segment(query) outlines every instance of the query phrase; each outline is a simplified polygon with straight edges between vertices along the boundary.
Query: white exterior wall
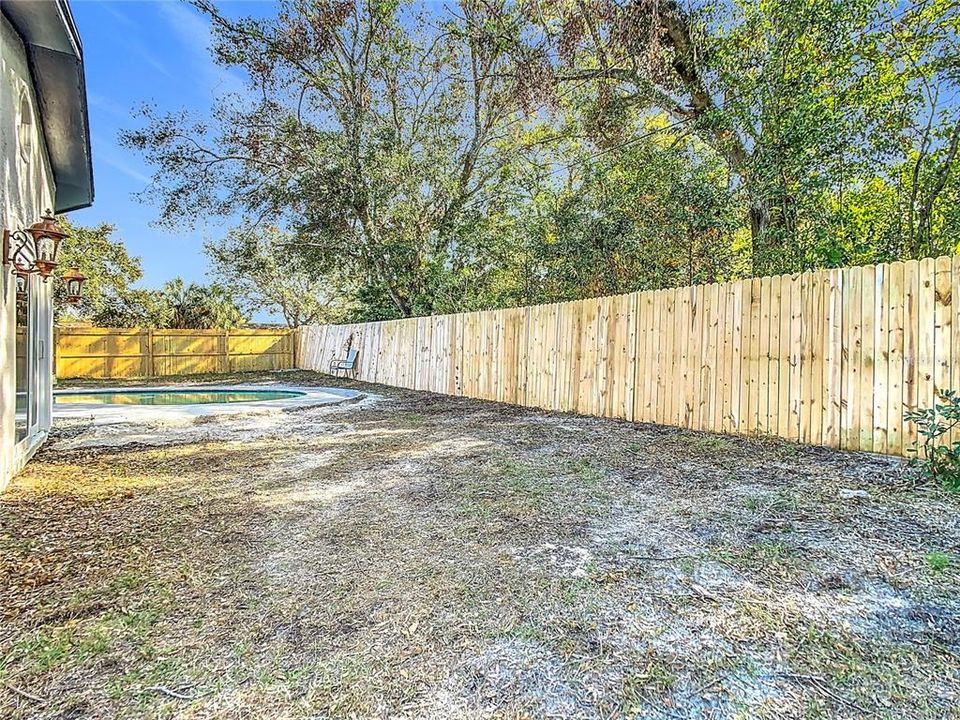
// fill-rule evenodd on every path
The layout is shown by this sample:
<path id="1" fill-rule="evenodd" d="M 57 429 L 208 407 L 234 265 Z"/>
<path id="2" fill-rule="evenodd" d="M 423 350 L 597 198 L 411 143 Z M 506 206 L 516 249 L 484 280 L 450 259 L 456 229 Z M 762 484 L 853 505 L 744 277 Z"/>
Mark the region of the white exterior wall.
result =
<path id="1" fill-rule="evenodd" d="M 0 15 L 0 152 L 2 191 L 2 228 L 13 230 L 23 228 L 38 220 L 45 210 L 53 207 L 53 181 L 36 110 L 37 105 L 23 44 L 6 19 Z M 0 493 L 13 475 L 19 471 L 45 438 L 51 422 L 52 390 L 52 283 L 45 283 L 36 276 L 30 276 L 31 303 L 35 312 L 34 319 L 40 331 L 37 362 L 31 379 L 37 391 L 39 412 L 39 431 L 15 444 L 15 332 L 16 328 L 15 279 L 6 266 L 0 274 L 0 413 Z M 31 116 L 31 149 L 28 162 L 22 158 L 18 138 L 21 98 L 23 90 L 28 94 Z"/>

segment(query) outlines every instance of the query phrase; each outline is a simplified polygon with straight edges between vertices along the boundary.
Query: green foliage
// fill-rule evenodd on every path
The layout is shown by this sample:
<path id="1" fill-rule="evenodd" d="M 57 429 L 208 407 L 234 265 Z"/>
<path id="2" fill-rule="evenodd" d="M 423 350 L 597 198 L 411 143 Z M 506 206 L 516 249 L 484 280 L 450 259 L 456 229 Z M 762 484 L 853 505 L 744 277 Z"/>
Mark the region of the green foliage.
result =
<path id="1" fill-rule="evenodd" d="M 484 217 L 489 185 L 512 157 L 495 148 L 510 117 L 505 50 L 482 41 L 469 29 L 477 10 L 465 5 L 465 19 L 444 18 L 441 27 L 428 33 L 417 29 L 434 27 L 430 19 L 399 3 L 362 0 L 354 3 L 287 2 L 276 17 L 229 20 L 209 1 L 196 4 L 213 18 L 218 61 L 243 69 L 257 89 L 246 102 L 223 100 L 214 109 L 212 123 L 193 123 L 183 114 L 164 115 L 146 110 L 147 127 L 125 134 L 125 142 L 161 168 L 156 176 L 163 221 L 177 225 L 206 213 L 244 214 L 250 219 L 268 217 L 273 224 L 310 240 L 309 254 L 314 279 L 345 273 L 371 296 L 385 297 L 399 316 L 432 311 L 436 294 L 433 284 L 446 268 L 456 267 L 469 246 L 459 244 Z"/>
<path id="2" fill-rule="evenodd" d="M 939 395 L 939 402 L 935 402 L 933 408 L 922 408 L 904 413 L 904 419 L 915 423 L 922 442 L 918 457 L 913 462 L 920 479 L 939 482 L 946 488 L 960 492 L 960 441 L 950 444 L 948 434 L 960 424 L 960 397 L 954 390 L 942 390 Z"/>
<path id="3" fill-rule="evenodd" d="M 556 58 L 547 77 L 562 90 L 586 86 L 597 100 L 583 111 L 595 121 L 598 106 L 606 109 L 607 120 L 620 124 L 625 105 L 663 112 L 710 148 L 698 157 L 718 156 L 726 166 L 743 211 L 742 223 L 750 235 L 747 257 L 750 274 L 765 274 L 849 263 L 857 255 L 875 261 L 927 256 L 953 250 L 959 237 L 953 224 L 956 175 L 954 171 L 960 127 L 957 103 L 957 5 L 945 0 L 902 5 L 870 0 L 847 2 L 800 0 L 692 4 L 666 0 L 656 3 L 632 3 L 613 7 L 605 3 L 553 4 L 532 16 L 519 13 L 497 29 L 520 28 L 514 37 L 529 57 Z M 888 191 L 876 196 L 866 187 L 878 180 Z M 854 234 L 846 226 L 857 217 Z"/>
<path id="4" fill-rule="evenodd" d="M 142 276 L 140 259 L 129 255 L 122 241 L 114 237 L 115 227 L 105 223 L 92 227 L 76 226 L 62 216 L 59 220 L 70 238 L 62 245 L 60 264 L 63 268 L 76 267 L 88 278 L 83 287 L 83 300 L 78 306 L 65 303 L 65 288 L 59 272 L 55 275 L 54 302 L 55 314 L 58 322 L 83 321 L 102 327 L 228 328 L 246 324 L 248 317 L 238 306 L 233 294 L 222 284 L 203 286 L 194 284 L 186 285 L 179 278 L 169 282 L 160 291 L 132 287 Z"/>
<path id="5" fill-rule="evenodd" d="M 164 299 L 159 292 L 153 290 L 134 288 L 122 294 L 109 298 L 93 311 L 81 314 L 82 318 L 99 327 L 165 327 L 168 315 Z M 86 300 L 81 308 L 85 306 Z"/>
<path id="6" fill-rule="evenodd" d="M 159 293 L 160 302 L 159 309 L 158 326 L 164 327 L 194 329 L 229 328 L 245 325 L 249 320 L 236 303 L 233 296 L 224 286 L 216 284 L 204 286 L 193 283 L 187 285 L 179 277 L 164 284 Z"/>
<path id="7" fill-rule="evenodd" d="M 336 323 L 348 318 L 354 309 L 353 296 L 345 282 L 339 281 L 337 272 L 322 272 L 315 269 L 323 263 L 311 254 L 310 242 L 272 226 L 259 227 L 247 226 L 234 230 L 224 239 L 207 243 L 204 249 L 212 261 L 220 282 L 231 288 L 249 312 L 263 311 L 280 313 L 290 328 L 313 323 Z"/>
<path id="8" fill-rule="evenodd" d="M 953 558 L 948 554 L 941 551 L 931 551 L 926 556 L 926 561 L 929 568 L 935 573 L 940 573 L 950 568 L 953 564 Z"/>
<path id="9" fill-rule="evenodd" d="M 65 300 L 66 290 L 59 271 L 54 277 L 54 311 L 57 319 L 88 319 L 109 327 L 113 322 L 100 323 L 105 320 L 110 321 L 123 312 L 120 308 L 125 308 L 136 302 L 138 292 L 130 286 L 142 277 L 140 258 L 129 255 L 122 241 L 114 237 L 115 227 L 104 222 L 92 228 L 72 224 L 68 218 L 61 216 L 57 220 L 70 237 L 62 245 L 59 262 L 63 269 L 75 267 L 88 278 L 83 287 L 83 301 L 79 307 L 67 304 Z"/>
<path id="10" fill-rule="evenodd" d="M 216 59 L 249 77 L 248 96 L 218 98 L 208 122 L 146 108 L 143 125 L 123 137 L 157 169 L 152 186 L 164 222 L 179 228 L 207 214 L 241 218 L 239 228 L 206 248 L 246 310 L 278 310 L 290 325 L 345 319 L 376 319 L 546 302 L 816 268 L 916 258 L 954 252 L 960 242 L 960 176 L 955 167 L 960 146 L 958 9 L 951 0 L 931 0 L 905 5 L 878 0 L 758 0 L 754 2 L 556 3 L 465 3 L 455 10 L 406 2 L 286 0 L 275 17 L 228 18 L 209 0 L 194 1 L 213 21 Z"/>
<path id="11" fill-rule="evenodd" d="M 472 299 L 475 293 L 484 293 L 470 303 L 475 306 L 539 303 L 621 293 L 642 289 L 719 281 L 736 273 L 732 241 L 737 228 L 737 208 L 726 189 L 723 168 L 714 160 L 692 164 L 677 150 L 702 151 L 701 143 L 677 133 L 662 132 L 617 153 L 594 159 L 581 147 L 567 148 L 571 160 L 581 161 L 563 183 L 537 183 L 522 211 L 496 231 L 503 241 L 487 244 L 487 252 L 479 256 L 490 265 L 485 275 L 479 267 L 459 297 Z M 647 129 L 664 129 L 663 116 L 633 119 Z"/>

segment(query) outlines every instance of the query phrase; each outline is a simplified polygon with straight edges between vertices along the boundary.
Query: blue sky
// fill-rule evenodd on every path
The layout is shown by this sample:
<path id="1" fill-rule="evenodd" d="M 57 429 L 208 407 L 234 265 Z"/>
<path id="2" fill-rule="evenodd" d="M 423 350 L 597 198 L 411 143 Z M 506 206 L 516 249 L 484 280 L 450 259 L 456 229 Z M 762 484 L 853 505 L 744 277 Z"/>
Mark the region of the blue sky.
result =
<path id="1" fill-rule="evenodd" d="M 70 214 L 72 222 L 90 226 L 102 221 L 112 223 L 131 254 L 141 256 L 144 276 L 141 286 L 155 287 L 178 275 L 189 281 L 206 282 L 207 259 L 202 252 L 203 241 L 224 234 L 224 226 L 210 221 L 195 230 L 175 233 L 150 226 L 158 214 L 155 206 L 139 202 L 133 195 L 149 185 L 151 170 L 137 153 L 120 147 L 118 132 L 138 125 L 133 111 L 145 102 L 154 103 L 161 110 L 176 110 L 182 108 L 206 114 L 216 93 L 242 91 L 242 76 L 214 65 L 209 52 L 210 37 L 207 19 L 189 5 L 176 0 L 137 1 L 133 0 L 73 0 L 71 6 L 84 48 L 96 196 L 93 207 Z M 262 15 L 274 12 L 274 3 L 247 0 L 221 3 L 222 10 L 229 15 Z"/>

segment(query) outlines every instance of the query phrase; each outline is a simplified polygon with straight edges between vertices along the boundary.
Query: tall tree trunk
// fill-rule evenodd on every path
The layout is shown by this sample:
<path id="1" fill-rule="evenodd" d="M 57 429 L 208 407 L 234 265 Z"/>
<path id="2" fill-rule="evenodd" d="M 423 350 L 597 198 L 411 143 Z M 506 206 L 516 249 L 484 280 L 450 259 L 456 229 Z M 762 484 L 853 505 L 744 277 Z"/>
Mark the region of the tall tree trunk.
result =
<path id="1" fill-rule="evenodd" d="M 748 213 L 751 235 L 751 267 L 753 275 L 759 275 L 763 273 L 768 265 L 771 248 L 768 247 L 769 237 L 768 231 L 771 223 L 771 213 L 769 203 L 762 199 L 751 197 Z"/>

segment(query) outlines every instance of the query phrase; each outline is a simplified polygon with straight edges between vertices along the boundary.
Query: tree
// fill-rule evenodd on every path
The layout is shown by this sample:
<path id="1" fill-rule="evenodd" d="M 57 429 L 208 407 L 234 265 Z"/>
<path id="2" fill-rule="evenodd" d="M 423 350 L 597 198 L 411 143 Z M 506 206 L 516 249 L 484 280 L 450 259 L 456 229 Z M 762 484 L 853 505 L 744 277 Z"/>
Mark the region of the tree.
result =
<path id="1" fill-rule="evenodd" d="M 451 295 L 450 311 L 569 300 L 670 286 L 718 281 L 744 274 L 746 269 L 737 247 L 743 244 L 738 197 L 729 191 L 724 165 L 693 136 L 680 130 L 668 130 L 665 117 L 635 113 L 620 119 L 622 130 L 634 140 L 597 152 L 583 139 L 589 135 L 585 124 L 575 122 L 575 109 L 552 128 L 536 128 L 519 144 L 532 150 L 518 159 L 512 191 L 485 228 L 488 234 L 482 241 L 470 239 L 475 248 L 475 259 L 460 268 L 464 280 Z M 548 151 L 534 150 L 534 137 L 563 135 Z"/>
<path id="2" fill-rule="evenodd" d="M 205 0 L 195 4 L 211 18 L 216 35 L 216 56 L 221 63 L 242 68 L 250 78 L 252 100 L 224 99 L 214 109 L 212 123 L 192 123 L 184 113 L 168 115 L 146 110 L 147 127 L 124 135 L 127 145 L 143 152 L 157 170 L 154 180 L 162 203 L 162 220 L 177 224 L 203 213 L 244 213 L 254 226 L 263 218 L 311 239 L 318 273 L 345 272 L 366 288 L 365 295 L 387 297 L 395 316 L 433 310 L 437 277 L 457 262 L 458 241 L 471 225 L 484 221 L 485 208 L 511 155 L 503 149 L 512 109 L 505 49 L 473 28 L 483 22 L 478 4 L 463 5 L 464 18 L 448 17 L 437 23 L 395 2 L 287 1 L 275 18 L 230 20 Z"/>
<path id="3" fill-rule="evenodd" d="M 84 284 L 82 304 L 78 307 L 65 303 L 66 289 L 59 272 L 54 275 L 54 311 L 56 319 L 71 318 L 95 321 L 107 319 L 111 309 L 124 305 L 138 292 L 130 287 L 142 277 L 141 259 L 130 255 L 122 241 L 113 237 L 116 230 L 114 225 L 103 223 L 93 227 L 86 227 L 72 224 L 67 217 L 61 216 L 56 219 L 69 237 L 61 246 L 59 261 L 61 268 L 77 267 L 87 278 Z"/>
<path id="4" fill-rule="evenodd" d="M 216 29 L 215 57 L 249 76 L 249 96 L 219 98 L 209 123 L 147 109 L 145 126 L 124 137 L 153 164 L 162 220 L 178 226 L 208 213 L 242 218 L 234 233 L 207 248 L 251 309 L 277 307 L 290 324 L 339 317 L 361 320 L 476 309 L 846 264 L 918 257 L 953 250 L 960 240 L 960 180 L 955 169 L 960 146 L 958 12 L 951 0 L 923 0 L 905 7 L 882 0 L 762 0 L 736 4 L 669 0 L 463 0 L 458 6 L 420 13 L 400 0 L 287 0 L 273 19 L 228 19 L 208 0 L 195 0 Z M 328 298 L 348 297 L 344 307 L 322 309 Z"/>
<path id="5" fill-rule="evenodd" d="M 875 0 L 832 2 L 814 0 L 692 5 L 674 0 L 638 0 L 621 4 L 610 0 L 581 0 L 569 3 L 544 3 L 533 13 L 524 4 L 495 26 L 494 33 L 513 43 L 518 75 L 541 78 L 561 91 L 583 84 L 594 88 L 594 113 L 615 118 L 626 106 L 657 109 L 693 132 L 723 160 L 745 197 L 751 239 L 751 270 L 757 274 L 796 269 L 823 261 L 838 219 L 825 213 L 832 195 L 854 187 L 849 176 L 879 158 L 863 154 L 878 134 L 887 143 L 903 143 L 896 122 L 927 120 L 932 113 L 914 101 L 918 87 L 926 81 L 942 88 L 956 80 L 956 4 L 947 2 L 923 2 L 899 11 Z M 926 186 L 936 191 L 956 157 L 948 150 L 940 153 L 940 169 Z M 922 155 L 928 133 L 919 133 L 913 148 Z M 953 70 L 933 74 L 934 58 Z M 950 148 L 952 132 L 944 134 L 941 147 Z M 891 42 L 902 33 L 910 40 Z M 920 46 L 926 61 L 917 62 Z"/>
<path id="6" fill-rule="evenodd" d="M 876 71 L 885 81 L 882 85 L 889 111 L 877 131 L 871 134 L 866 145 L 871 154 L 867 185 L 875 189 L 882 183 L 887 201 L 868 222 L 885 225 L 886 233 L 875 236 L 877 260 L 912 258 L 954 252 L 960 237 L 960 226 L 956 221 L 956 202 L 960 189 L 956 168 L 960 146 L 960 106 L 956 100 L 960 87 L 960 54 L 956 45 L 960 23 L 956 2 L 932 0 L 916 5 L 903 21 L 893 24 L 888 32 L 878 37 L 874 51 Z M 854 213 L 862 206 L 853 205 Z"/>
<path id="7" fill-rule="evenodd" d="M 215 266 L 217 277 L 234 291 L 249 312 L 267 311 L 280 313 L 289 327 L 298 327 L 306 324 L 339 322 L 348 319 L 355 310 L 352 289 L 332 274 L 321 274 L 312 267 L 309 254 L 304 252 L 292 234 L 283 232 L 275 226 L 252 227 L 246 226 L 233 231 L 224 239 L 206 244 L 205 251 Z"/>
<path id="8" fill-rule="evenodd" d="M 160 312 L 162 327 L 191 329 L 228 328 L 241 326 L 247 323 L 247 317 L 237 305 L 231 293 L 221 285 L 202 286 L 194 283 L 187 284 L 180 278 L 176 278 L 164 284 L 159 293 L 162 308 Z"/>
<path id="9" fill-rule="evenodd" d="M 166 327 L 167 308 L 159 292 L 153 290 L 136 288 L 121 295 L 109 297 L 93 312 L 85 316 L 95 327 Z"/>
<path id="10" fill-rule="evenodd" d="M 112 237 L 116 227 L 105 222 L 93 227 L 74 225 L 64 216 L 57 219 L 69 238 L 61 246 L 59 262 L 61 268 L 77 267 L 87 278 L 83 287 L 83 298 L 79 307 L 66 303 L 66 288 L 59 272 L 54 275 L 54 312 L 58 319 L 80 319 L 102 327 L 230 328 L 245 324 L 249 318 L 238 306 L 233 294 L 220 284 L 206 286 L 184 283 L 180 277 L 166 283 L 160 291 L 132 287 L 142 276 L 140 258 L 129 255 L 122 241 Z"/>

